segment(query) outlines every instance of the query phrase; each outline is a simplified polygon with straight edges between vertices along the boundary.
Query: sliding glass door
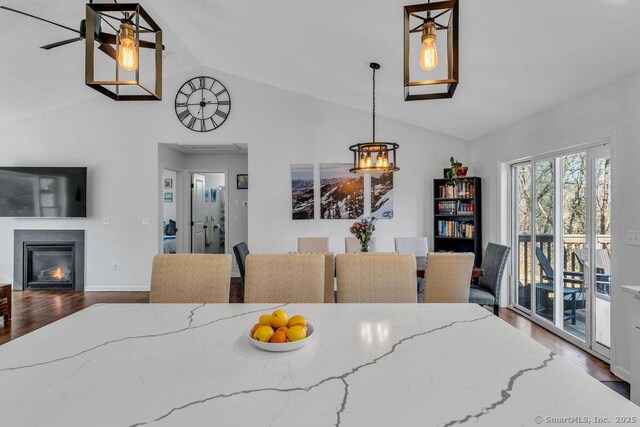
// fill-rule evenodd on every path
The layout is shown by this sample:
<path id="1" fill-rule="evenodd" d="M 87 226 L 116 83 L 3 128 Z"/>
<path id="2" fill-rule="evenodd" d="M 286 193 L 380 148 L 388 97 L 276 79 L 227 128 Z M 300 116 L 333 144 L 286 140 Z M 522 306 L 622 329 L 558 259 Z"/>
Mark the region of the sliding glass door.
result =
<path id="1" fill-rule="evenodd" d="M 611 196 L 610 186 L 611 166 L 607 145 L 577 152 L 546 158 L 535 159 L 512 166 L 512 235 L 514 251 L 511 300 L 513 305 L 527 315 L 577 344 L 608 357 L 610 344 L 610 256 Z"/>

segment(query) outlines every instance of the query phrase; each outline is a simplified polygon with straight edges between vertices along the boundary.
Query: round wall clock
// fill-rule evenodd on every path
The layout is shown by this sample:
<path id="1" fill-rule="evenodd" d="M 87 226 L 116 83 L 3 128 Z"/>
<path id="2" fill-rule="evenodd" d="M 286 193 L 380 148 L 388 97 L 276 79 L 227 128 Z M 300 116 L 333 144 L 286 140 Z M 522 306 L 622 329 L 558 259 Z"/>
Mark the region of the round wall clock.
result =
<path id="1" fill-rule="evenodd" d="M 178 118 L 183 125 L 193 131 L 200 132 L 207 132 L 215 129 L 222 125 L 230 113 L 231 105 L 230 94 L 223 84 L 212 77 L 200 76 L 191 79 L 182 85 L 177 94 L 175 100 L 175 111 Z"/>

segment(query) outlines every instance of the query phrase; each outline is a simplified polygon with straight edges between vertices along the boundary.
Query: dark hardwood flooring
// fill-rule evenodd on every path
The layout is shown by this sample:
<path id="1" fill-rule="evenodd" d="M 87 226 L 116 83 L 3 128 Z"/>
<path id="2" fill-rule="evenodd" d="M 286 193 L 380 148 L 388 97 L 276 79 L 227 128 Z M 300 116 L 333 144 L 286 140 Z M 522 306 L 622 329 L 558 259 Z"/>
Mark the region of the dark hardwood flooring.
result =
<path id="1" fill-rule="evenodd" d="M 88 292 L 84 293 L 62 292 L 51 292 L 15 291 L 13 295 L 13 315 L 11 321 L 0 324 L 0 345 L 83 309 L 97 303 L 148 303 L 149 292 Z M 509 309 L 500 309 L 500 317 L 505 321 L 600 381 L 622 381 L 609 371 L 609 365 L 516 313 Z M 240 280 L 233 277 L 231 284 L 230 301 L 234 303 L 243 303 L 243 297 Z"/>

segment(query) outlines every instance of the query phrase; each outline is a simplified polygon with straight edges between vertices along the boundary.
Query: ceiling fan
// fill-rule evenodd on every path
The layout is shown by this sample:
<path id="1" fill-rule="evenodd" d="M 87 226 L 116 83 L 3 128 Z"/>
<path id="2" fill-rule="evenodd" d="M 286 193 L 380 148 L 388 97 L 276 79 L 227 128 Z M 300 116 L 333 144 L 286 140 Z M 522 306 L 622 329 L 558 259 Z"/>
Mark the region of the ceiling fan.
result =
<path id="1" fill-rule="evenodd" d="M 48 23 L 68 30 L 78 34 L 78 36 L 70 39 L 64 40 L 41 46 L 42 49 L 48 50 L 87 39 L 86 38 L 86 20 L 82 19 L 78 30 L 25 12 L 4 6 L 0 6 L 1 9 L 16 13 Z M 115 60 L 117 59 L 117 50 L 112 46 L 117 44 L 117 35 L 108 33 L 102 31 L 101 24 L 103 20 L 118 34 L 119 30 L 98 14 L 95 19 L 95 40 L 99 42 L 99 50 L 100 50 Z M 105 14 L 105 17 L 118 20 L 123 24 L 127 24 L 132 25 L 135 17 L 135 12 L 133 13 L 124 13 L 122 18 L 115 17 Z M 139 47 L 144 48 L 155 49 L 156 46 L 154 42 L 139 40 Z M 148 32 L 154 31 L 140 25 L 141 29 Z M 92 0 L 88 3 L 93 4 Z"/>

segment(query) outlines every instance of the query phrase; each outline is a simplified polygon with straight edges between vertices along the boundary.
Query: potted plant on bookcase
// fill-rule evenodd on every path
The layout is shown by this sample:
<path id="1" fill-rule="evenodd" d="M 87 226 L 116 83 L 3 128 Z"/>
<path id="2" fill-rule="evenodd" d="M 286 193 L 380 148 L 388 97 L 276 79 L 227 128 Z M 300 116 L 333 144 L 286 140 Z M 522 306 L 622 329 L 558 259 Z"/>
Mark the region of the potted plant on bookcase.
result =
<path id="1" fill-rule="evenodd" d="M 457 178 L 466 176 L 468 169 L 465 165 L 464 167 L 462 163 L 457 160 L 452 156 L 450 160 L 451 167 L 449 169 L 445 169 L 445 178 L 451 179 L 452 182 L 455 183 Z"/>

